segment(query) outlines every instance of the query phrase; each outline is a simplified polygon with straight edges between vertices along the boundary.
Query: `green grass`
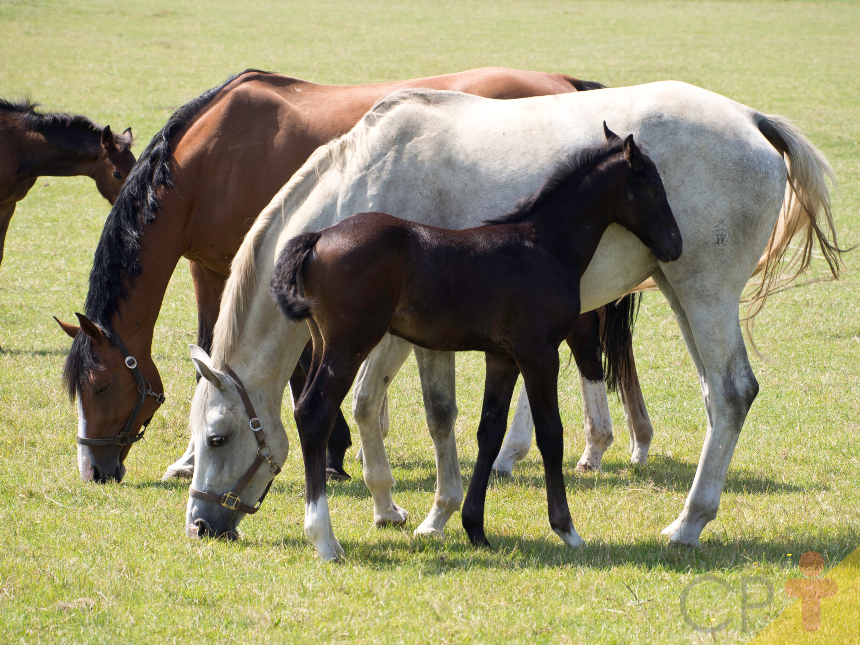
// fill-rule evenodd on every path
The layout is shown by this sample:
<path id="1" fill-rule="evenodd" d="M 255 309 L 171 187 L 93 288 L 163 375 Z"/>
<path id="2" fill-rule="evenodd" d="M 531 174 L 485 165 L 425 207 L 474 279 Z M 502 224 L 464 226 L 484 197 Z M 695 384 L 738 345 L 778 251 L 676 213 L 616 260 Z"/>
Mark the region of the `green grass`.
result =
<path id="1" fill-rule="evenodd" d="M 185 448 L 187 416 L 195 378 L 185 348 L 195 338 L 196 318 L 187 268 L 180 264 L 165 299 L 153 347 L 169 399 L 127 461 L 129 477 L 120 485 L 98 486 L 79 481 L 75 458 L 76 412 L 64 397 L 58 376 L 69 342 L 49 316 L 68 318 L 83 307 L 88 272 L 107 208 L 90 180 L 45 178 L 39 181 L 13 218 L 0 279 L 0 623 L 4 642 L 227 642 L 537 642 L 604 643 L 745 642 L 789 604 L 783 582 L 798 575 L 797 560 L 806 549 L 820 551 L 831 566 L 860 545 L 860 304 L 856 254 L 849 255 L 843 281 L 788 291 L 773 298 L 757 322 L 758 345 L 775 363 L 752 359 L 761 387 L 731 465 L 719 517 L 704 530 L 702 550 L 670 549 L 658 532 L 679 514 L 696 468 L 706 423 L 696 377 L 668 307 L 657 293 L 646 296 L 636 334 L 637 361 L 656 433 L 648 466 L 630 468 L 620 406 L 611 402 L 618 437 L 598 475 L 572 475 L 583 444 L 580 403 L 573 365 L 564 374 L 560 399 L 566 427 L 568 492 L 576 527 L 591 546 L 577 553 L 565 549 L 547 526 L 542 468 L 534 450 L 511 482 L 492 482 L 486 524 L 495 551 L 474 551 L 455 516 L 444 541 L 414 541 L 410 535 L 431 505 L 435 474 L 413 360 L 393 384 L 389 452 L 397 482 L 395 500 L 411 513 L 406 529 L 374 530 L 370 496 L 360 481 L 330 486 L 332 516 L 348 560 L 337 567 L 319 562 L 303 535 L 302 463 L 295 449 L 260 513 L 242 524 L 244 538 L 237 543 L 191 542 L 183 536 L 186 484 L 161 484 L 161 473 Z M 860 91 L 855 72 L 860 55 L 860 4 L 801 2 L 464 2 L 404 3 L 364 2 L 123 3 L 66 1 L 0 2 L 0 96 L 30 95 L 50 109 L 83 113 L 120 131 L 131 124 L 141 150 L 175 107 L 251 65 L 329 84 L 401 79 L 491 65 L 558 71 L 616 86 L 672 78 L 701 85 L 759 109 L 793 118 L 832 161 L 841 182 L 835 213 L 844 242 L 860 241 Z M 458 362 L 458 443 L 466 479 L 471 475 L 483 377 L 481 356 L 465 355 Z M 689 591 L 688 617 L 699 624 L 730 624 L 712 635 L 694 630 L 681 614 L 680 594 L 701 575 L 715 575 L 728 584 L 703 583 Z M 773 603 L 750 609 L 746 626 L 741 623 L 741 588 L 746 579 L 752 604 L 767 600 L 766 580 L 775 589 Z"/>

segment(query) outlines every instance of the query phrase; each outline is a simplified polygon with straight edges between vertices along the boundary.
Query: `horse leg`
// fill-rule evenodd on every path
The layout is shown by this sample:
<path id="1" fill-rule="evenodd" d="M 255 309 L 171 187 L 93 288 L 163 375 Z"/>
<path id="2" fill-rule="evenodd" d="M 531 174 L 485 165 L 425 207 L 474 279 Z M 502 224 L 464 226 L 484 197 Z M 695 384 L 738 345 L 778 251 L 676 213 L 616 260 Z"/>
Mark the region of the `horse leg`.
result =
<path id="1" fill-rule="evenodd" d="M 194 286 L 198 315 L 198 332 L 197 345 L 210 355 L 213 341 L 213 332 L 220 308 L 220 298 L 226 278 L 206 268 L 198 262 L 190 261 L 189 266 Z M 194 441 L 192 436 L 184 454 L 165 471 L 162 481 L 178 478 L 193 478 L 194 464 Z M 201 376 L 197 375 L 198 381 Z"/>
<path id="2" fill-rule="evenodd" d="M 11 204 L 0 205 L 0 265 L 1 267 L 4 254 L 5 240 L 11 219 L 14 213 L 16 206 L 16 202 L 12 202 Z"/>
<path id="3" fill-rule="evenodd" d="M 326 461 L 326 474 L 329 480 L 343 481 L 350 480 L 351 476 L 342 468 L 346 450 L 352 445 L 349 427 L 341 411 L 339 411 L 329 440 Z M 310 370 L 312 355 L 312 343 L 308 341 L 290 378 L 290 388 L 293 401 L 297 401 L 300 397 L 306 382 L 306 376 Z"/>
<path id="4" fill-rule="evenodd" d="M 379 418 L 383 439 L 387 438 L 390 427 L 389 421 L 388 402 L 387 392 L 383 399 L 381 408 L 379 412 Z M 363 461 L 363 452 L 360 444 L 358 450 L 356 451 L 355 460 L 360 463 Z"/>
<path id="5" fill-rule="evenodd" d="M 572 350 L 578 370 L 583 406 L 586 447 L 576 467 L 576 472 L 584 473 L 600 469 L 603 454 L 613 442 L 612 422 L 610 416 L 602 363 L 602 356 L 600 346 L 600 318 L 597 311 L 591 311 L 580 315 L 566 341 Z"/>
<path id="6" fill-rule="evenodd" d="M 414 535 L 443 535 L 445 525 L 452 514 L 459 509 L 463 499 L 463 489 L 456 444 L 455 425 L 458 412 L 456 402 L 455 379 L 455 353 L 431 351 L 415 346 L 415 353 L 420 375 L 426 419 L 434 447 L 437 470 L 437 483 L 433 506 L 425 520 L 414 530 Z"/>
<path id="7" fill-rule="evenodd" d="M 390 383 L 408 357 L 412 347 L 409 343 L 387 333 L 366 359 L 358 373 L 353 394 L 353 412 L 359 431 L 363 453 L 363 473 L 365 482 L 373 497 L 374 511 L 374 522 L 375 526 L 398 525 L 404 523 L 408 517 L 408 513 L 394 503 L 391 492 L 395 484 L 384 445 L 380 411 Z"/>
<path id="8" fill-rule="evenodd" d="M 749 363 L 739 323 L 738 293 L 716 293 L 706 300 L 694 297 L 683 300 L 662 273 L 657 273 L 655 280 L 671 306 L 681 329 L 684 340 L 698 372 L 707 416 L 707 430 L 702 451 L 693 483 L 680 516 L 662 532 L 674 543 L 698 546 L 701 532 L 706 524 L 716 517 L 721 495 L 731 458 L 746 416 L 758 392 L 758 385 Z"/>
<path id="9" fill-rule="evenodd" d="M 487 489 L 493 463 L 499 452 L 505 434 L 507 417 L 514 388 L 519 374 L 519 370 L 515 361 L 509 357 L 486 353 L 486 372 L 485 387 L 481 418 L 477 433 L 478 453 L 474 471 L 462 509 L 462 523 L 472 544 L 476 546 L 490 547 L 484 531 L 484 512 Z"/>
<path id="10" fill-rule="evenodd" d="M 547 347 L 542 351 L 529 353 L 518 358 L 518 363 L 522 371 L 536 425 L 536 440 L 544 463 L 549 521 L 551 528 L 569 547 L 578 547 L 586 545 L 574 528 L 568 505 L 563 475 L 563 427 L 559 413 L 557 388 L 559 362 L 557 347 Z"/>
<path id="11" fill-rule="evenodd" d="M 534 425 L 532 418 L 528 399 L 525 388 L 521 388 L 513 420 L 498 456 L 493 466 L 493 473 L 499 476 L 511 476 L 513 467 L 527 456 L 531 446 Z"/>
<path id="12" fill-rule="evenodd" d="M 337 353 L 324 351 L 318 365 L 313 364 L 309 375 L 310 380 L 294 410 L 296 423 L 299 428 L 305 469 L 306 492 L 305 533 L 323 560 L 330 561 L 342 559 L 344 552 L 334 535 L 327 501 L 325 467 L 326 448 L 340 405 L 348 392 L 360 365 L 355 360 L 356 348 L 342 348 Z M 323 346 L 317 330 L 314 334 L 315 349 Z"/>
<path id="13" fill-rule="evenodd" d="M 630 436 L 629 448 L 631 456 L 631 463 L 637 465 L 644 465 L 647 460 L 648 453 L 653 436 L 653 428 L 641 389 L 635 364 L 632 345 L 627 348 L 630 372 L 627 378 L 620 378 L 618 386 L 624 412 L 626 425 Z"/>

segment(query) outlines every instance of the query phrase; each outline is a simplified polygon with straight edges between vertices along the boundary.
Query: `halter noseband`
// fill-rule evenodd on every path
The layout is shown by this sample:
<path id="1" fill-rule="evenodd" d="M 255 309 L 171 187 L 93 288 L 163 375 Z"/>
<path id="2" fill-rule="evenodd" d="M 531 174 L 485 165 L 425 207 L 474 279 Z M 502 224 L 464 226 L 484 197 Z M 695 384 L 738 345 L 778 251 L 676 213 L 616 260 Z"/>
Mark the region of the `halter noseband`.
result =
<path id="1" fill-rule="evenodd" d="M 281 471 L 281 467 L 273 460 L 271 448 L 266 444 L 266 438 L 262 428 L 262 422 L 257 416 L 246 390 L 238 376 L 228 367 L 227 372 L 234 381 L 250 420 L 249 424 L 258 445 L 256 458 L 246 472 L 234 486 L 232 490 L 222 495 L 200 491 L 190 486 L 189 493 L 190 497 L 219 503 L 224 507 L 233 511 L 237 510 L 247 514 L 253 514 L 257 512 L 268 493 L 276 475 Z M 254 476 L 262 465 L 267 462 L 273 477 L 254 506 L 250 506 L 242 502 L 240 498 L 241 492 Z"/>
<path id="2" fill-rule="evenodd" d="M 118 336 L 114 336 L 115 341 L 123 356 L 125 365 L 132 373 L 138 385 L 138 397 L 134 408 L 122 431 L 116 437 L 108 438 L 88 438 L 76 436 L 77 443 L 81 445 L 102 447 L 107 446 L 124 446 L 132 444 L 143 439 L 147 427 L 152 417 L 144 421 L 141 431 L 135 436 L 130 436 L 134 424 L 142 408 L 147 395 L 152 396 L 158 402 L 159 406 L 164 403 L 166 396 L 162 393 L 157 393 L 153 391 L 150 384 L 145 381 L 135 358 L 131 356 L 124 344 Z"/>

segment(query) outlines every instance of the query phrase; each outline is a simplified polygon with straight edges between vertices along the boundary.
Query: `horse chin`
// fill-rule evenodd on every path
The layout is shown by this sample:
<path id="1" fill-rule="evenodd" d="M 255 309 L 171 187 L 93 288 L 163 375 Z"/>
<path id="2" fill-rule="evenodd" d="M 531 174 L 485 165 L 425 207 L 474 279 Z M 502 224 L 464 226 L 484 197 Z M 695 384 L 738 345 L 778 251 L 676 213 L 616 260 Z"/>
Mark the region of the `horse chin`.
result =
<path id="1" fill-rule="evenodd" d="M 114 482 L 118 483 L 122 481 L 126 473 L 126 468 L 119 460 L 119 454 L 111 455 L 106 459 L 96 459 L 94 454 L 86 447 L 82 446 L 78 446 L 78 452 L 79 470 L 82 480 L 102 484 Z"/>

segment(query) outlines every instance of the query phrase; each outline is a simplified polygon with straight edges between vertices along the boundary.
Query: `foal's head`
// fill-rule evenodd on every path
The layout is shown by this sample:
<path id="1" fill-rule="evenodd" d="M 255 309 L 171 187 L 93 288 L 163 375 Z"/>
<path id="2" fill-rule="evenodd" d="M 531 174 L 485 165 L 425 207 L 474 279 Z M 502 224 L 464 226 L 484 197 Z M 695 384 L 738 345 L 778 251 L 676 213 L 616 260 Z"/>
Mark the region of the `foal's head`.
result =
<path id="1" fill-rule="evenodd" d="M 112 205 L 116 202 L 121 188 L 131 172 L 136 160 L 131 151 L 133 140 L 131 128 L 127 128 L 121 135 L 114 134 L 108 125 L 102 129 L 100 140 L 101 149 L 93 176 L 98 190 Z"/>
<path id="2" fill-rule="evenodd" d="M 622 180 L 623 186 L 616 196 L 614 211 L 614 221 L 633 233 L 654 252 L 658 260 L 665 262 L 676 260 L 680 255 L 682 248 L 681 234 L 667 199 L 662 181 L 654 163 L 638 149 L 632 134 L 623 139 L 621 153 L 626 163 L 621 166 L 625 173 Z M 604 121 L 604 131 L 608 144 L 621 142 L 620 137 L 608 129 Z"/>

